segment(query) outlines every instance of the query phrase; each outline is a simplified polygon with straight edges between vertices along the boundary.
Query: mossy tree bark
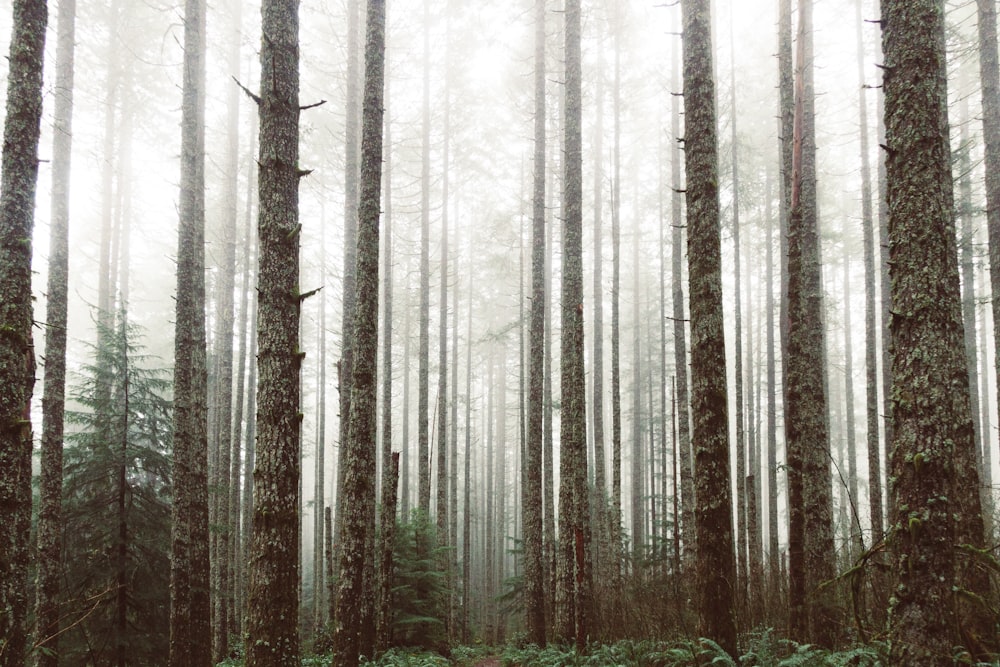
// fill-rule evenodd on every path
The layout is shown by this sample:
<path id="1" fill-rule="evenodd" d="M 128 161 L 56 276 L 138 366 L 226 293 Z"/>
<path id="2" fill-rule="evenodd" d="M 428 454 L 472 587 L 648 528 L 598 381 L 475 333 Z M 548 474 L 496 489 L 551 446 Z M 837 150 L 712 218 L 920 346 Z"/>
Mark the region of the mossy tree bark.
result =
<path id="1" fill-rule="evenodd" d="M 544 647 L 546 636 L 542 531 L 542 459 L 545 315 L 545 165 L 546 147 L 545 124 L 546 119 L 545 40 L 545 0 L 535 0 L 534 145 L 533 203 L 532 218 L 531 305 L 530 310 L 528 374 L 528 416 L 523 496 L 525 567 L 525 590 L 527 627 L 530 641 Z M 595 393 L 600 390 L 595 384 Z"/>
<path id="2" fill-rule="evenodd" d="M 28 547 L 32 504 L 31 475 L 32 440 L 30 418 L 30 403 L 34 382 L 34 350 L 32 340 L 31 261 L 41 113 L 44 46 L 48 14 L 46 0 L 14 0 L 2 161 L 0 169 L 0 385 L 4 388 L 0 396 L 0 545 L 0 665 L 14 667 L 24 665 L 26 641 Z"/>
<path id="3" fill-rule="evenodd" d="M 883 0 L 881 18 L 885 68 L 884 74 L 889 262 L 893 310 L 891 320 L 893 429 L 891 469 L 894 501 L 891 509 L 892 555 L 897 584 L 890 612 L 891 663 L 919 666 L 949 661 L 955 646 L 963 645 L 978 658 L 984 653 L 980 641 L 990 641 L 981 612 L 962 601 L 955 591 L 977 593 L 975 572 L 956 554 L 960 544 L 982 547 L 982 521 L 975 470 L 974 436 L 963 335 L 950 163 L 944 3 L 939 0 Z"/>
<path id="4" fill-rule="evenodd" d="M 343 520 L 341 533 L 340 576 L 334 642 L 337 665 L 356 667 L 361 655 L 372 656 L 375 639 L 368 622 L 373 616 L 371 606 L 374 601 L 373 578 L 367 570 L 374 561 L 376 449 L 379 286 L 379 225 L 382 159 L 385 32 L 385 0 L 368 0 L 365 57 L 365 77 L 362 122 L 362 149 L 358 223 L 354 348 L 350 421 L 344 455 Z"/>
<path id="5" fill-rule="evenodd" d="M 700 636 L 713 638 L 731 656 L 737 655 L 734 597 L 736 571 L 731 506 L 726 369 L 721 277 L 721 241 L 718 190 L 718 158 L 710 10 L 708 0 L 686 0 L 682 2 L 686 188 L 691 325 L 691 405 L 696 505 L 695 511 L 697 592 Z"/>
<path id="6" fill-rule="evenodd" d="M 789 492 L 789 617 L 791 633 L 794 639 L 832 647 L 838 625 L 831 588 L 823 584 L 833 579 L 835 573 L 830 455 L 824 363 L 821 271 L 820 267 L 816 191 L 815 99 L 812 70 L 812 0 L 800 0 L 793 142 L 793 167 L 788 234 L 788 344 L 785 365 L 785 381 Z"/>
<path id="7" fill-rule="evenodd" d="M 298 291 L 298 265 L 300 230 L 298 218 L 298 183 L 303 174 L 298 168 L 299 81 L 298 0 L 265 0 L 262 6 L 261 91 L 259 99 L 260 137 L 259 164 L 259 263 L 257 333 L 259 374 L 256 427 L 257 437 L 247 609 L 247 666 L 299 665 L 300 542 L 298 534 L 300 457 L 300 371 L 302 356 L 298 346 L 300 295 Z"/>
<path id="8" fill-rule="evenodd" d="M 559 633 L 565 640 L 574 640 L 578 648 L 582 648 L 587 640 L 591 621 L 592 593 L 588 481 L 587 472 L 582 250 L 581 13 L 579 0 L 567 0 L 565 17 L 565 164 L 563 240 L 561 373 L 562 404 L 560 426 L 560 519 L 559 526 L 560 576 L 563 603 Z"/>
<path id="9" fill-rule="evenodd" d="M 55 99 L 52 166 L 50 250 L 47 286 L 45 351 L 42 427 L 40 502 L 38 521 L 38 572 L 36 618 L 36 643 L 41 649 L 34 654 L 38 667 L 56 667 L 59 659 L 58 644 L 60 631 L 59 608 L 60 579 L 62 571 L 61 558 L 63 450 L 67 327 L 69 206 L 74 74 L 76 0 L 64 0 L 58 4 Z"/>
<path id="10" fill-rule="evenodd" d="M 186 0 L 184 20 L 184 62 L 181 152 L 181 179 L 178 234 L 174 391 L 174 450 L 173 469 L 174 501 L 172 511 L 171 556 L 170 664 L 198 666 L 211 664 L 211 618 L 209 568 L 208 483 L 207 363 L 206 359 L 204 222 L 205 216 L 204 127 L 205 93 L 205 3 L 201 0 Z"/>

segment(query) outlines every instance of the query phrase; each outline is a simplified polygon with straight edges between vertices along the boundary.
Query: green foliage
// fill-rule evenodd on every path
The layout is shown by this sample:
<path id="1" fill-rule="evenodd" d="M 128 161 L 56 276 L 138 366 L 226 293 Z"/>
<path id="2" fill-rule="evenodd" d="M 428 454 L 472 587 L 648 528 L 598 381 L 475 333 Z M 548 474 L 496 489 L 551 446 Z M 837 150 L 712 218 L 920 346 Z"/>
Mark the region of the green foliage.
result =
<path id="1" fill-rule="evenodd" d="M 793 641 L 775 636 L 773 630 L 769 628 L 755 633 L 751 636 L 748 652 L 740 658 L 740 665 L 767 667 L 845 667 L 849 666 L 866 667 L 875 667 L 888 663 L 888 647 L 884 643 L 878 642 L 866 645 L 859 645 L 843 651 L 832 651 L 811 645 L 800 645 Z"/>
<path id="2" fill-rule="evenodd" d="M 448 590 L 445 574 L 439 568 L 441 562 L 446 562 L 447 547 L 435 547 L 435 526 L 424 513 L 414 510 L 409 521 L 398 523 L 394 553 L 393 622 L 393 645 L 443 650 L 447 644 L 444 621 L 447 611 Z"/>
<path id="3" fill-rule="evenodd" d="M 141 353 L 138 330 L 123 323 L 118 328 L 102 330 L 99 344 L 91 347 L 92 360 L 70 378 L 64 474 L 64 560 L 63 607 L 68 631 L 61 637 L 61 651 L 66 664 L 113 664 L 116 649 L 119 644 L 132 664 L 158 664 L 168 650 L 169 592 L 171 406 L 167 397 L 170 387 L 165 371 L 150 368 L 150 359 Z M 123 631 L 118 620 L 119 581 L 125 581 L 125 603 L 126 625 Z"/>

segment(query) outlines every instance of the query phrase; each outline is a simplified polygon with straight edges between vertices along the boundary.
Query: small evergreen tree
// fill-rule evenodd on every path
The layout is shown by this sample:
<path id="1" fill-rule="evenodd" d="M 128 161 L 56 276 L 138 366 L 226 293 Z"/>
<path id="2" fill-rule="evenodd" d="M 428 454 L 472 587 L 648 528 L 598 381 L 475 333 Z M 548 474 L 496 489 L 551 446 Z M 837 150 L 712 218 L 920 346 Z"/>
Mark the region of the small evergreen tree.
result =
<path id="1" fill-rule="evenodd" d="M 122 325 L 102 332 L 100 345 L 91 346 L 92 362 L 84 365 L 69 388 L 64 489 L 64 601 L 66 634 L 61 639 L 61 652 L 66 664 L 115 664 L 121 654 L 133 664 L 159 664 L 168 649 L 169 593 L 171 405 L 167 370 L 152 367 L 152 358 L 142 352 L 139 329 L 122 318 Z M 110 395 L 100 388 L 111 387 Z"/>
<path id="2" fill-rule="evenodd" d="M 409 520 L 402 522 L 397 526 L 394 559 L 395 566 L 393 592 L 392 645 L 442 650 L 447 646 L 445 622 L 449 593 L 444 572 L 437 566 L 447 548 L 442 546 L 435 547 L 434 525 L 427 514 L 419 509 L 414 509 Z"/>

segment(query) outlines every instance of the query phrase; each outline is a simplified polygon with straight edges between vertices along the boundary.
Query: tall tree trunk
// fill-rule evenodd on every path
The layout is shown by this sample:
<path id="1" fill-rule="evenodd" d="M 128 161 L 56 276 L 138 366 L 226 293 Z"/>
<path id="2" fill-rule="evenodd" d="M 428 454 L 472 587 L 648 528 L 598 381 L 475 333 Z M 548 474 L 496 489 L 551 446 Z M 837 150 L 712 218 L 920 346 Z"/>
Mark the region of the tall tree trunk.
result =
<path id="1" fill-rule="evenodd" d="M 187 0 L 185 6 L 183 103 L 182 109 L 181 183 L 178 237 L 174 393 L 174 449 L 173 472 L 174 495 L 171 544 L 170 665 L 208 665 L 211 660 L 211 649 L 207 456 L 207 390 L 204 261 L 205 186 L 204 166 L 205 52 L 205 4 L 200 0 Z"/>
<path id="2" fill-rule="evenodd" d="M 561 583 L 564 603 L 559 634 L 566 640 L 574 639 L 579 650 L 585 645 L 591 622 L 592 591 L 590 549 L 589 500 L 587 482 L 586 421 L 584 355 L 582 242 L 581 42 L 581 13 L 579 0 L 567 0 L 565 11 L 565 48 L 566 96 L 565 113 L 563 258 L 561 320 L 561 383 L 562 401 L 560 425 L 560 518 L 559 527 Z"/>
<path id="3" fill-rule="evenodd" d="M 449 87 L 446 81 L 444 97 L 445 106 L 442 181 L 442 228 L 441 237 L 438 346 L 438 388 L 436 430 L 437 434 L 436 536 L 438 545 L 446 548 L 440 551 L 439 569 L 445 574 L 445 586 L 450 589 L 450 574 L 448 567 L 450 539 L 448 532 L 448 469 L 447 454 L 448 390 L 447 381 L 448 359 L 447 312 L 448 304 L 448 197 L 449 123 Z M 445 622 L 445 635 L 450 636 L 451 629 L 446 615 Z"/>
<path id="4" fill-rule="evenodd" d="M 431 476 L 429 455 L 429 336 L 430 314 L 429 260 L 430 176 L 430 0 L 424 0 L 424 55 L 422 133 L 421 192 L 420 294 L 419 344 L 418 359 L 418 462 L 419 474 L 418 507 L 429 518 L 430 512 Z"/>
<path id="5" fill-rule="evenodd" d="M 221 662 L 228 654 L 232 598 L 231 574 L 230 570 L 233 518 L 230 514 L 233 427 L 232 418 L 234 297 L 236 266 L 236 224 L 238 215 L 239 113 L 239 88 L 230 85 L 227 100 L 226 178 L 224 188 L 224 212 L 222 222 L 220 275 L 216 290 L 216 316 L 215 351 L 217 374 L 215 384 L 215 425 L 218 454 L 215 490 L 217 510 L 214 530 L 218 541 L 217 554 L 218 586 L 214 600 L 213 647 L 213 662 Z M 230 42 L 228 64 L 230 71 L 238 71 L 240 55 L 240 13 L 237 8 L 230 31 L 235 35 Z"/>
<path id="6" fill-rule="evenodd" d="M 676 383 L 676 393 L 681 502 L 681 537 L 683 552 L 682 567 L 686 572 L 695 566 L 696 531 L 694 514 L 696 502 L 691 444 L 689 410 L 687 342 L 684 286 L 684 247 L 682 209 L 682 188 L 681 177 L 683 138 L 681 134 L 681 96 L 673 95 L 671 101 L 671 134 L 674 140 L 674 149 L 671 153 L 671 181 L 672 185 L 671 212 L 672 229 L 671 240 L 671 270 L 674 364 Z M 675 91 L 680 91 L 683 84 L 680 69 L 681 54 L 679 45 L 675 45 L 672 86 Z"/>
<path id="7" fill-rule="evenodd" d="M 862 35 L 862 0 L 857 0 L 855 18 L 858 62 L 862 197 L 862 219 L 865 275 L 865 315 L 866 415 L 869 513 L 871 525 L 871 545 L 880 542 L 884 531 L 882 518 L 883 510 L 880 459 L 878 411 L 877 336 L 876 313 L 874 234 L 874 223 L 872 195 L 868 117 L 867 89 L 864 77 L 864 49 Z"/>
<path id="8" fill-rule="evenodd" d="M 964 347 L 967 363 L 971 410 L 973 415 L 975 460 L 980 480 L 986 478 L 983 457 L 983 435 L 980 431 L 981 421 L 977 418 L 980 413 L 979 396 L 978 361 L 975 305 L 976 299 L 973 247 L 974 240 L 970 142 L 968 127 L 970 121 L 967 95 L 963 95 L 959 105 L 959 116 L 960 135 L 957 159 L 953 158 L 957 172 L 954 180 L 958 181 L 959 200 L 955 213 L 961 224 L 957 236 L 961 279 L 961 295 Z M 986 506 L 991 493 L 987 486 L 980 484 L 981 505 Z M 964 82 L 967 77 L 963 74 L 960 78 Z"/>
<path id="9" fill-rule="evenodd" d="M 354 322 L 354 367 L 352 371 L 351 408 L 348 438 L 343 459 L 345 463 L 343 496 L 345 514 L 341 534 L 340 583 L 334 640 L 334 652 L 338 665 L 357 666 L 360 655 L 372 655 L 374 639 L 366 623 L 372 616 L 372 610 L 364 608 L 373 604 L 372 580 L 365 571 L 373 559 L 371 540 L 375 529 L 376 420 L 379 281 L 379 223 L 382 159 L 385 28 L 385 0 L 368 0 L 365 58 L 365 76 L 362 133 L 362 149 L 356 278 L 357 289 Z"/>
<path id="10" fill-rule="evenodd" d="M 328 606 L 324 597 L 325 584 L 324 579 L 324 544 L 325 532 L 324 511 L 325 501 L 326 435 L 326 289 L 327 279 L 325 260 L 326 252 L 325 215 L 322 220 L 323 228 L 321 232 L 320 251 L 323 258 L 320 269 L 321 273 L 317 329 L 318 367 L 316 393 L 316 408 L 317 414 L 313 504 L 313 603 L 312 618 L 313 631 L 317 637 L 322 631 Z"/>
<path id="11" fill-rule="evenodd" d="M 303 174 L 298 168 L 299 84 L 298 61 L 298 0 L 265 0 L 262 9 L 259 184 L 259 216 L 260 260 L 258 294 L 258 338 L 260 376 L 257 417 L 258 444 L 253 503 L 253 526 L 250 547 L 247 634 L 247 666 L 298 665 L 300 649 L 298 636 L 300 548 L 298 532 L 300 458 L 299 453 L 300 410 L 299 379 L 302 358 L 298 344 L 300 297 L 297 286 L 300 227 L 298 220 L 298 183 Z"/>
<path id="12" fill-rule="evenodd" d="M 786 503 L 789 485 L 787 436 L 788 430 L 786 405 L 788 404 L 785 379 L 787 372 L 788 344 L 788 237 L 793 171 L 794 97 L 794 67 L 792 45 L 792 0 L 779 0 L 778 19 L 778 72 L 779 104 L 778 108 L 780 144 L 779 149 L 780 158 L 778 234 L 779 250 L 779 316 L 778 320 L 781 367 L 781 398 L 785 439 L 785 461 Z M 782 575 L 772 582 L 772 588 L 776 593 L 788 584 Z M 778 603 L 777 607 L 784 609 L 787 605 Z M 777 474 L 777 467 L 770 469 Z"/>
<path id="13" fill-rule="evenodd" d="M 836 629 L 839 625 L 831 588 L 826 584 L 835 574 L 830 453 L 825 379 L 821 276 L 816 187 L 815 98 L 813 85 L 812 18 L 812 0 L 800 0 L 796 84 L 793 173 L 788 233 L 788 349 L 785 378 L 789 489 L 789 523 L 790 623 L 793 638 L 831 648 L 836 641 Z"/>
<path id="14" fill-rule="evenodd" d="M 399 452 L 390 452 L 390 462 L 383 472 L 382 484 L 379 560 L 377 597 L 375 601 L 376 619 L 376 632 L 375 655 L 380 655 L 388 649 L 392 633 L 392 617 L 393 613 L 392 596 L 393 572 L 394 563 L 393 557 L 396 529 L 396 506 L 399 470 Z"/>
<path id="15" fill-rule="evenodd" d="M 472 311 L 473 301 L 471 294 L 473 280 L 472 241 L 470 233 L 469 281 L 470 297 L 468 301 L 468 323 L 466 352 L 465 427 L 463 507 L 462 574 L 462 642 L 467 644 L 469 636 L 469 618 L 471 590 L 471 566 L 472 548 L 471 517 L 472 513 L 471 498 L 472 425 L 471 420 L 472 390 Z"/>
<path id="16" fill-rule="evenodd" d="M 0 266 L 0 325 L 5 334 L 0 340 L 0 386 L 4 387 L 0 401 L 0 521 L 3 533 L 0 555 L 0 610 L 0 636 L 6 640 L 0 652 L 0 666 L 23 666 L 26 655 L 27 575 L 32 498 L 31 479 L 32 442 L 30 416 L 30 403 L 34 382 L 34 351 L 32 341 L 31 261 L 41 113 L 44 46 L 48 14 L 45 0 L 14 0 L 13 5 L 13 25 L 10 47 L 6 113 L 0 182 Z"/>
<path id="17" fill-rule="evenodd" d="M 697 574 L 699 625 L 700 636 L 713 638 L 731 656 L 737 656 L 734 604 L 735 563 L 731 506 L 725 350 L 721 290 L 721 244 L 717 179 L 718 163 L 710 10 L 708 0 L 684 0 L 682 4 L 686 187 L 692 343 L 691 352 L 692 385 L 691 408 L 695 455 Z"/>
<path id="18" fill-rule="evenodd" d="M 130 589 L 128 571 L 129 533 L 127 506 L 130 490 L 128 481 L 129 445 L 129 379 L 128 348 L 126 342 L 127 319 L 126 310 L 122 308 L 119 321 L 120 334 L 123 344 L 121 350 L 121 358 L 115 361 L 120 365 L 121 384 L 116 391 L 115 404 L 121 406 L 120 417 L 117 421 L 116 443 L 119 448 L 119 456 L 116 467 L 116 482 L 115 486 L 117 537 L 115 544 L 115 607 L 114 652 L 116 664 L 120 667 L 125 667 L 128 661 L 129 633 L 128 614 Z"/>
<path id="19" fill-rule="evenodd" d="M 748 580 L 746 477 L 746 444 L 744 396 L 742 300 L 741 277 L 740 210 L 736 89 L 736 70 L 735 49 L 731 12 L 730 17 L 730 89 L 731 167 L 733 194 L 732 213 L 734 260 L 733 270 L 735 311 L 734 316 L 734 394 L 736 435 L 735 444 L 736 463 L 737 557 L 737 603 L 744 612 L 749 589 Z"/>
<path id="20" fill-rule="evenodd" d="M 246 420 L 243 440 L 246 444 L 243 460 L 243 484 L 241 500 L 241 536 L 240 557 L 242 565 L 239 587 L 240 611 L 245 622 L 247 612 L 247 592 L 249 585 L 249 569 L 248 565 L 252 532 L 255 457 L 256 451 L 256 408 L 257 386 L 257 344 L 258 300 L 256 296 L 250 300 L 250 311 L 247 329 L 250 333 L 246 387 Z M 259 246 L 256 233 L 251 233 L 249 239 L 248 262 L 249 266 L 245 277 L 249 285 L 253 285 L 255 293 L 259 275 Z M 252 226 L 252 193 L 248 191 L 246 212 L 248 228 Z M 252 137 L 256 137 L 256 132 L 251 132 Z M 240 623 L 242 629 L 246 622 Z M 251 185 L 255 179 L 250 178 Z"/>
<path id="21" fill-rule="evenodd" d="M 51 218 L 47 287 L 44 379 L 42 405 L 41 463 L 38 522 L 38 573 L 35 621 L 37 650 L 34 663 L 39 667 L 56 667 L 59 659 L 59 606 L 61 559 L 63 451 L 67 328 L 69 203 L 73 105 L 76 5 L 75 0 L 64 0 L 58 4 L 55 98 L 52 156 Z"/>
<path id="22" fill-rule="evenodd" d="M 539 646 L 544 646 L 546 637 L 543 552 L 542 479 L 542 460 L 545 314 L 545 170 L 546 148 L 545 123 L 546 119 L 545 40 L 545 0 L 534 0 L 535 21 L 534 122 L 534 173 L 533 178 L 531 303 L 529 336 L 528 423 L 523 499 L 524 526 L 526 622 L 529 640 Z M 596 411 L 598 387 L 595 380 L 595 424 L 600 418 Z M 598 361 L 595 353 L 595 379 Z M 595 452 L 598 446 L 595 439 Z"/>
<path id="23" fill-rule="evenodd" d="M 849 513 L 849 538 L 852 545 L 849 550 L 850 561 L 864 550 L 865 546 L 860 521 L 858 505 L 859 496 L 858 489 L 854 394 L 854 364 L 853 359 L 850 274 L 850 254 L 846 241 L 844 247 L 844 390 L 845 418 L 844 422 L 847 465 L 847 486 L 848 498 L 841 505 L 843 510 Z"/>
<path id="24" fill-rule="evenodd" d="M 347 55 L 344 159 L 345 163 L 344 186 L 345 190 L 344 209 L 344 251 L 341 338 L 341 358 L 338 364 L 339 378 L 339 441 L 341 445 L 347 442 L 350 410 L 354 347 L 356 283 L 358 210 L 359 201 L 360 143 L 362 107 L 360 86 L 362 77 L 361 64 L 361 16 L 362 0 L 347 0 Z M 342 532 L 345 513 L 342 501 L 343 496 L 346 447 L 339 447 L 336 494 L 335 530 L 338 537 Z M 332 598 L 331 609 L 336 609 L 337 602 Z M 335 549 L 339 551 L 341 543 L 335 542 Z"/>
<path id="25" fill-rule="evenodd" d="M 646 516 L 644 499 L 645 475 L 645 457 L 643 452 L 644 424 L 641 378 L 641 336 L 638 273 L 638 230 L 633 230 L 633 342 L 632 385 L 633 399 L 631 465 L 631 514 L 633 549 L 633 574 L 641 578 L 648 556 L 646 549 L 647 534 L 645 530 Z M 616 178 L 615 188 L 616 194 L 616 217 L 620 216 L 620 185 Z"/>
<path id="26" fill-rule="evenodd" d="M 849 532 L 853 551 L 849 553 L 851 560 L 863 551 L 865 546 L 860 521 L 858 506 L 859 495 L 858 490 L 854 395 L 853 389 L 854 383 L 853 360 L 850 275 L 850 255 L 845 242 L 844 247 L 844 354 L 845 361 L 844 374 L 845 431 L 846 451 L 848 477 L 847 482 L 848 499 L 842 506 L 850 515 Z"/>
<path id="27" fill-rule="evenodd" d="M 996 6 L 986 0 L 977 0 L 979 61 L 982 92 L 983 139 L 984 149 L 987 230 L 989 249 L 991 303 L 994 326 L 994 362 L 1000 369 L 1000 336 L 996 335 L 1000 321 L 1000 59 L 998 59 Z M 983 462 L 991 459 L 989 452 L 991 440 L 988 429 L 982 429 Z M 984 465 L 981 483 L 985 488 L 992 485 L 992 465 Z M 983 507 L 987 517 L 992 516 L 992 502 Z"/>
<path id="28" fill-rule="evenodd" d="M 765 283 L 766 339 L 765 343 L 766 351 L 767 434 L 768 510 L 767 520 L 768 532 L 768 571 L 769 607 L 773 609 L 778 607 L 776 594 L 780 587 L 780 565 L 781 557 L 779 548 L 778 505 L 777 422 L 775 339 L 774 293 L 773 220 L 770 209 L 771 195 L 771 173 L 769 169 L 768 174 L 766 224 L 766 248 L 765 252 L 766 274 Z"/>
<path id="29" fill-rule="evenodd" d="M 410 289 L 404 289 L 403 358 L 402 417 L 401 468 L 400 474 L 401 478 L 400 499 L 401 516 L 408 521 L 410 516 L 410 437 L 410 408 L 411 398 L 410 394 L 411 340 L 411 309 Z"/>
<path id="30" fill-rule="evenodd" d="M 969 401 L 968 372 L 962 341 L 961 307 L 950 166 L 944 7 L 938 0 L 884 0 L 881 17 L 886 73 L 884 77 L 889 254 L 893 314 L 890 324 L 892 339 L 893 456 L 892 467 L 894 502 L 891 519 L 900 536 L 893 541 L 894 570 L 898 581 L 890 611 L 891 660 L 893 664 L 936 665 L 958 645 L 963 645 L 978 659 L 985 655 L 984 645 L 996 641 L 981 611 L 954 595 L 957 590 L 983 596 L 986 591 L 978 587 L 970 565 L 955 554 L 958 544 L 982 547 L 982 521 L 974 453 L 974 432 Z"/>
<path id="31" fill-rule="evenodd" d="M 594 566 L 600 582 L 607 570 L 610 526 L 608 519 L 608 507 L 605 458 L 604 400 L 605 396 L 604 365 L 604 329 L 603 304 L 604 300 L 603 269 L 603 202 L 604 178 L 603 159 L 604 109 L 604 50 L 600 49 L 598 55 L 595 108 L 594 160 L 593 245 L 594 262 L 593 279 L 593 358 L 591 363 L 593 379 L 592 409 L 594 476 L 594 497 L 597 504 L 595 532 Z M 536 9 L 536 114 L 535 139 L 537 143 L 540 131 L 544 137 L 544 119 L 540 125 L 538 119 L 539 113 L 544 118 L 544 101 L 539 102 L 537 95 L 544 95 L 544 33 L 537 35 L 540 20 Z M 617 24 L 613 24 L 613 30 L 617 41 Z M 536 165 L 541 164 L 536 150 Z M 538 170 L 536 170 L 536 188 L 538 185 Z M 543 85 L 539 92 L 539 76 Z M 543 41 L 539 51 L 538 40 Z M 544 20 L 544 5 L 541 16 Z M 544 189 L 544 174 L 541 183 Z"/>

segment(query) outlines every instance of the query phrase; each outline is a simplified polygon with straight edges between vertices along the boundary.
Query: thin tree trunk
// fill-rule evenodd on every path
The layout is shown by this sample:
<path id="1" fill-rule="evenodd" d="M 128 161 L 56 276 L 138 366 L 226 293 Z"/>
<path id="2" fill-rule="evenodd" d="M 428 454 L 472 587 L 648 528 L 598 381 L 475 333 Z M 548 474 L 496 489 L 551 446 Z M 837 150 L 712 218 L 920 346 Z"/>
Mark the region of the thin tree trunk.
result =
<path id="1" fill-rule="evenodd" d="M 205 203 L 204 161 L 205 4 L 200 0 L 186 0 L 184 21 L 185 47 L 182 116 L 181 181 L 178 238 L 174 394 L 174 450 L 173 475 L 174 495 L 171 546 L 170 665 L 208 665 L 211 660 L 211 613 L 208 548 L 209 544 L 207 459 L 205 286 L 204 281 L 204 237 Z"/>
<path id="2" fill-rule="evenodd" d="M 430 171 L 430 0 L 424 0 L 424 26 L 423 47 L 424 59 L 422 129 L 420 281 L 420 303 L 418 369 L 418 462 L 419 474 L 418 507 L 429 519 L 430 513 L 431 475 L 429 455 L 429 359 L 430 293 L 429 281 L 430 267 L 429 263 Z"/>
<path id="3" fill-rule="evenodd" d="M 734 351 L 735 377 L 734 392 L 736 437 L 735 442 L 736 465 L 737 553 L 737 603 L 741 610 L 745 610 L 749 588 L 748 575 L 746 460 L 746 445 L 742 340 L 743 336 L 742 311 L 741 266 L 738 146 L 736 90 L 736 66 L 732 11 L 730 17 L 730 89 L 731 167 L 733 192 L 732 213 L 734 260 L 733 272 L 734 282 Z"/>
<path id="4" fill-rule="evenodd" d="M 676 393 L 681 502 L 681 539 L 683 551 L 682 567 L 686 572 L 695 566 L 696 537 L 694 511 L 696 505 L 689 415 L 687 341 L 684 284 L 684 247 L 682 209 L 682 190 L 681 175 L 683 138 L 681 134 L 681 96 L 673 95 L 671 101 L 671 134 L 674 140 L 674 149 L 671 153 L 671 178 L 672 188 L 671 211 L 672 228 L 671 243 L 671 268 L 674 365 L 676 376 Z M 680 91 L 682 86 L 680 70 L 680 46 L 675 44 L 673 77 L 673 90 Z"/>
<path id="5" fill-rule="evenodd" d="M 373 618 L 373 575 L 366 570 L 374 561 L 373 539 L 376 521 L 375 482 L 378 324 L 379 304 L 379 226 L 382 158 L 385 32 L 385 0 L 368 0 L 367 9 L 361 171 L 358 222 L 356 281 L 356 309 L 353 321 L 354 366 L 351 372 L 350 424 L 343 460 L 345 464 L 343 496 L 345 514 L 340 535 L 341 549 L 336 631 L 334 635 L 334 653 L 339 666 L 356 667 L 361 655 L 372 655 L 375 639 L 369 620 Z"/>
<path id="6" fill-rule="evenodd" d="M 380 655 L 388 649 L 392 634 L 392 617 L 393 553 L 396 529 L 396 505 L 399 471 L 399 452 L 390 452 L 390 463 L 384 470 L 382 485 L 380 536 L 380 543 L 377 598 L 375 603 L 376 615 L 376 632 L 375 655 Z"/>
<path id="7" fill-rule="evenodd" d="M 792 191 L 788 233 L 788 353 L 785 378 L 789 489 L 789 520 L 790 624 L 793 638 L 831 648 L 836 642 L 839 619 L 831 589 L 827 584 L 835 575 L 830 449 L 825 379 L 821 276 L 816 187 L 815 98 L 813 85 L 812 0 L 799 0 L 799 17 Z"/>
<path id="8" fill-rule="evenodd" d="M 55 98 L 52 156 L 51 218 L 47 288 L 44 379 L 42 405 L 41 464 L 38 523 L 38 572 L 35 628 L 36 641 L 35 664 L 39 667 L 54 667 L 58 664 L 60 624 L 59 611 L 60 579 L 62 571 L 61 559 L 63 450 L 67 328 L 69 206 L 73 108 L 76 5 L 75 0 L 64 0 L 58 4 Z"/>
<path id="9" fill-rule="evenodd" d="M 851 560 L 865 549 L 858 508 L 858 487 L 855 418 L 852 332 L 850 276 L 850 255 L 845 242 L 844 253 L 844 355 L 845 359 L 844 378 L 844 402 L 846 406 L 845 418 L 848 495 L 845 509 L 850 513 L 849 529 L 851 541 L 856 552 L 849 553 Z"/>
<path id="10" fill-rule="evenodd" d="M 218 454 L 215 489 L 217 553 L 218 586 L 214 597 L 213 650 L 213 662 L 221 662 L 228 654 L 232 598 L 231 572 L 230 572 L 233 518 L 230 514 L 233 428 L 232 421 L 234 355 L 233 351 L 234 297 L 236 266 L 236 227 L 238 214 L 239 114 L 239 88 L 231 85 L 228 92 L 227 112 L 226 178 L 224 188 L 224 213 L 222 222 L 220 275 L 216 290 L 217 300 L 215 346 L 216 367 L 214 424 Z M 228 64 L 231 71 L 238 71 L 240 56 L 240 12 L 236 9 L 232 31 L 236 35 L 230 42 Z"/>
<path id="11" fill-rule="evenodd" d="M 1000 335 L 995 334 L 1000 324 L 1000 61 L 997 44 L 997 21 L 995 4 L 985 0 L 977 0 L 979 61 L 982 91 L 983 140 L 984 150 L 987 228 L 989 251 L 991 302 L 994 327 L 994 363 L 1000 369 Z M 981 483 L 986 487 L 992 486 L 992 464 L 987 465 L 991 438 L 985 435 L 990 432 L 983 428 L 984 474 Z M 987 517 L 992 517 L 992 502 L 983 507 Z"/>
<path id="12" fill-rule="evenodd" d="M 544 646 L 546 638 L 543 552 L 542 461 L 544 374 L 545 305 L 545 161 L 546 157 L 545 114 L 546 105 L 545 54 L 545 0 L 535 0 L 534 145 L 534 171 L 533 178 L 531 302 L 529 335 L 528 424 L 523 499 L 524 525 L 526 622 L 529 640 L 539 646 Z M 596 394 L 600 393 L 595 379 L 595 422 L 599 420 Z M 595 378 L 598 363 L 595 359 Z M 598 446 L 595 438 L 595 452 Z"/>
<path id="13" fill-rule="evenodd" d="M 768 507 L 767 524 L 768 528 L 769 606 L 773 609 L 778 607 L 776 594 L 780 587 L 780 563 L 778 515 L 777 419 L 775 344 L 773 230 L 773 219 L 770 208 L 771 196 L 771 173 L 768 169 L 767 206 L 765 217 L 767 221 L 765 258 L 766 268 L 765 288 L 766 336 L 767 434 Z"/>
<path id="14" fill-rule="evenodd" d="M 874 230 L 869 139 L 867 91 L 864 76 L 864 51 L 862 35 L 862 0 L 857 0 L 855 17 L 858 58 L 860 135 L 861 147 L 862 213 L 865 278 L 865 329 L 866 343 L 865 354 L 866 376 L 866 415 L 869 511 L 872 533 L 870 543 L 875 544 L 881 541 L 884 530 L 882 521 L 883 511 L 880 459 L 878 411 L 877 339 L 875 277 Z"/>

